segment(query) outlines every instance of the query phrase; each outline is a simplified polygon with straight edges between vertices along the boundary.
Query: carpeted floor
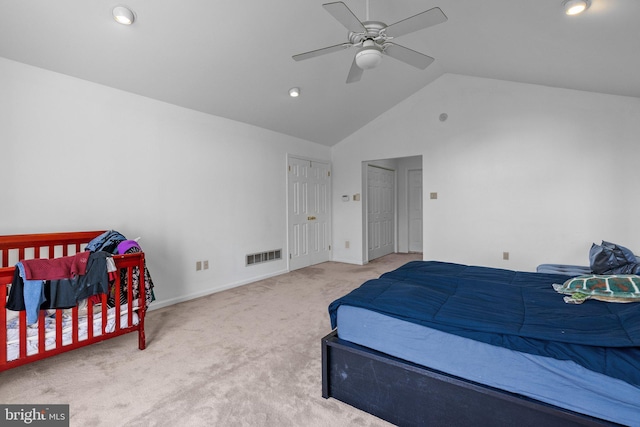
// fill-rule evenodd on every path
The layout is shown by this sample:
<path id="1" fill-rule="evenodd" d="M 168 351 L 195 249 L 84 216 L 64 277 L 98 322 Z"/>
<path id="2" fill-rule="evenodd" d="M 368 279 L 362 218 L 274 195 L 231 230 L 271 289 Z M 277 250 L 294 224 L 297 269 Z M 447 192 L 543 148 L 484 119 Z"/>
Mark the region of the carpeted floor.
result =
<path id="1" fill-rule="evenodd" d="M 149 311 L 146 320 L 147 350 L 137 350 L 137 334 L 131 334 L 8 371 L 0 374 L 0 404 L 70 404 L 70 426 L 388 426 L 386 422 L 335 400 L 321 398 L 321 368 L 320 339 L 330 331 L 327 309 L 330 302 L 370 279 L 414 259 L 421 259 L 421 254 L 393 254 L 375 260 L 364 266 L 328 262 L 158 310 Z"/>

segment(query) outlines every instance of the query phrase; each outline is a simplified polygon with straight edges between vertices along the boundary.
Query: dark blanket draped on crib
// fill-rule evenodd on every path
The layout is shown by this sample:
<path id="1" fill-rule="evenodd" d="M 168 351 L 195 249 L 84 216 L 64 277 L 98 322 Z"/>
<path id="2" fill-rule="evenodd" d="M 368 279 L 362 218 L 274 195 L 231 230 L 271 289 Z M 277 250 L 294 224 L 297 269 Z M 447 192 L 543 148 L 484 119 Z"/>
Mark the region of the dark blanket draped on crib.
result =
<path id="1" fill-rule="evenodd" d="M 64 309 L 76 306 L 80 300 L 103 293 L 107 293 L 109 285 L 106 263 L 106 259 L 110 254 L 101 251 L 91 253 L 87 258 L 87 267 L 81 274 L 73 274 L 69 272 L 67 277 L 62 273 L 72 262 L 73 257 L 64 257 L 48 260 L 47 266 L 43 267 L 38 259 L 33 263 L 39 266 L 34 276 L 39 281 L 38 297 L 40 301 L 34 305 L 35 309 L 55 309 L 60 308 Z M 29 303 L 25 303 L 25 284 L 18 267 L 16 267 L 12 284 L 5 308 L 16 311 L 23 311 Z M 30 261 L 21 261 L 25 265 L 29 265 Z M 51 269 L 51 274 L 47 275 L 47 268 Z"/>

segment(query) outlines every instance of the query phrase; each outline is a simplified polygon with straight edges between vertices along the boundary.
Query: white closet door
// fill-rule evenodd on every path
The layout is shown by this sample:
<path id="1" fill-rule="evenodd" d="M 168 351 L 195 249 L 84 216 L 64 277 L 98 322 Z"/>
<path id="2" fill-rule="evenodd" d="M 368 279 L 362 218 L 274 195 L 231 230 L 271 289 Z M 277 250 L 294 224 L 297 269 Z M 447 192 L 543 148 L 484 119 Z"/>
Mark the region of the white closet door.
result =
<path id="1" fill-rule="evenodd" d="M 289 245 L 289 269 L 293 270 L 330 260 L 331 242 L 331 177 L 330 164 L 291 157 L 288 166 L 288 223 Z"/>
<path id="2" fill-rule="evenodd" d="M 367 180 L 368 184 L 367 197 L 368 221 L 368 259 L 371 260 L 394 252 L 395 240 L 395 171 L 368 164 L 367 173 Z"/>

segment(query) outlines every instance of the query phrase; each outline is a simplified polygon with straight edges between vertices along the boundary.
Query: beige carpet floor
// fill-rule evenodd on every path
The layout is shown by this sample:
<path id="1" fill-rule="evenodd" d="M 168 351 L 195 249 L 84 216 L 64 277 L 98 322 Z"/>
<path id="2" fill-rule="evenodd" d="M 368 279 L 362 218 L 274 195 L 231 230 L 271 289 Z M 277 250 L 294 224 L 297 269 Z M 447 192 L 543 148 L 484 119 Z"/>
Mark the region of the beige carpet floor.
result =
<path id="1" fill-rule="evenodd" d="M 70 426 L 388 426 L 386 422 L 335 400 L 321 398 L 321 362 L 320 339 L 330 331 L 327 308 L 329 303 L 370 279 L 414 259 L 421 259 L 421 254 L 393 254 L 375 260 L 364 266 L 328 262 L 179 304 L 149 312 L 146 319 L 147 350 L 137 350 L 137 334 L 130 334 L 24 366 L 0 374 L 0 404 L 70 404 Z"/>

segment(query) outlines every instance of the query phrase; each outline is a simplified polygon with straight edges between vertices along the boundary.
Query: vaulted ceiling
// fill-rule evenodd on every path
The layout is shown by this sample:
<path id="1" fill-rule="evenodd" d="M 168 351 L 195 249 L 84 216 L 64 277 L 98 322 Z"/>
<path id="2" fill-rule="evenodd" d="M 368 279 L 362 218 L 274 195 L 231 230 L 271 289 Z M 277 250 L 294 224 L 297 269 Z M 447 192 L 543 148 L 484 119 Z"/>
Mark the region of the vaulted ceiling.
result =
<path id="1" fill-rule="evenodd" d="M 445 73 L 451 73 L 627 96 L 640 97 L 640 0 L 593 0 L 589 9 L 579 16 L 564 15 L 561 0 L 343 0 L 360 21 L 371 20 L 391 24 L 437 6 L 449 17 L 444 23 L 398 37 L 394 42 L 436 58 L 424 71 L 386 56 L 378 67 L 365 72 L 360 82 L 345 84 L 356 47 L 297 62 L 291 56 L 348 41 L 348 30 L 321 6 L 329 1 L 272 0 L 268 1 L 208 0 L 124 0 L 137 16 L 133 25 L 123 27 L 112 19 L 112 8 L 121 3 L 101 0 L 0 0 L 4 16 L 0 29 L 0 56 L 13 60 L 195 110 L 224 117 L 329 146 L 335 144 Z M 287 93 L 292 86 L 301 88 L 301 97 L 291 99 Z"/>

